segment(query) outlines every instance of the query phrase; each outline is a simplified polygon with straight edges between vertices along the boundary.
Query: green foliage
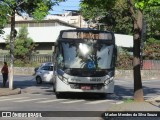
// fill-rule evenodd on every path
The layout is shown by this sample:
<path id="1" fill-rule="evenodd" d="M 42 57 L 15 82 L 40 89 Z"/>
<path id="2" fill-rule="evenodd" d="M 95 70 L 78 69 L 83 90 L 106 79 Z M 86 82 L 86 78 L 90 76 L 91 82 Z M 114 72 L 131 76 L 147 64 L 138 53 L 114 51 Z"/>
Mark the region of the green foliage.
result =
<path id="1" fill-rule="evenodd" d="M 16 38 L 16 39 L 14 43 L 15 49 L 14 47 L 14 52 L 15 60 L 19 60 L 25 62 L 23 63 L 28 63 L 30 60 L 30 56 L 35 53 L 35 47 L 38 45 L 34 43 L 32 39 L 28 37 L 28 31 L 26 26 L 24 26 L 19 30 L 18 35 Z M 7 46 L 8 50 L 9 48 L 9 43 Z"/>
<path id="2" fill-rule="evenodd" d="M 16 67 L 36 67 L 40 66 L 40 63 L 36 62 L 32 62 L 26 63 L 21 60 L 18 60 L 18 59 L 14 61 L 15 68 Z"/>
<path id="3" fill-rule="evenodd" d="M 131 13 L 129 12 L 128 5 L 126 0 L 103 0 L 82 0 L 81 5 L 80 3 L 81 8 L 81 12 L 83 16 L 86 20 L 90 20 L 94 23 L 104 23 L 106 26 L 102 28 L 113 31 L 117 33 L 128 34 L 133 34 L 133 25 L 131 17 Z M 134 5 L 137 9 L 134 9 L 135 14 L 132 16 L 136 17 L 137 11 L 138 10 L 144 11 L 145 16 L 150 14 L 150 16 L 146 18 L 147 24 L 147 36 L 149 33 L 148 31 L 150 30 L 150 35 L 152 31 L 152 37 L 153 35 L 153 34 L 157 34 L 157 28 L 159 31 L 160 27 L 159 25 L 160 20 L 158 19 L 160 14 L 159 15 L 159 10 L 158 5 L 160 5 L 160 0 L 132 0 Z M 152 11 L 152 13 L 148 12 L 152 10 L 150 9 L 153 8 L 156 7 L 157 14 L 154 15 Z M 150 22 L 148 22 L 148 19 L 150 19 Z"/>
<path id="4" fill-rule="evenodd" d="M 160 13 L 159 15 L 160 6 L 156 7 L 150 7 L 150 8 L 145 10 L 144 12 L 145 16 L 144 15 L 147 24 L 146 35 L 147 38 L 151 38 L 160 39 Z"/>
<path id="5" fill-rule="evenodd" d="M 81 12 L 83 16 L 86 20 L 90 20 L 94 23 L 102 23 L 105 25 L 100 28 L 102 29 L 106 29 L 115 32 L 125 34 L 131 34 L 132 32 L 132 21 L 129 15 L 130 14 L 128 10 L 127 2 L 123 0 L 110 0 L 106 1 L 101 0 L 93 1 L 95 0 L 91 0 L 87 1 L 82 1 L 81 6 Z"/>
<path id="6" fill-rule="evenodd" d="M 39 21 L 40 20 L 44 18 L 48 13 L 48 11 L 52 9 L 52 7 L 60 2 L 64 1 L 66 0 L 1 0 L 0 3 L 0 34 L 4 33 L 3 32 L 3 29 L 6 24 L 10 19 L 10 15 L 11 16 L 13 11 L 16 11 L 16 15 L 17 14 L 21 16 L 24 16 L 22 15 L 27 14 L 32 17 Z"/>
<path id="7" fill-rule="evenodd" d="M 42 20 L 48 13 L 49 7 L 47 6 L 43 3 L 38 3 L 37 5 L 38 7 L 33 13 L 34 18 L 37 20 Z"/>
<path id="8" fill-rule="evenodd" d="M 144 9 L 146 5 L 146 1 L 142 0 L 135 0 L 135 7 L 140 9 L 143 10 Z"/>
<path id="9" fill-rule="evenodd" d="M 6 4 L 2 4 L 2 1 L 0 1 L 0 35 L 4 33 L 3 29 L 5 25 L 6 25 L 8 21 L 8 17 L 7 14 L 11 12 L 9 8 Z"/>
<path id="10" fill-rule="evenodd" d="M 110 11 L 108 10 L 112 9 L 113 5 L 114 7 L 115 1 L 116 0 L 83 0 L 80 5 L 81 7 L 81 11 L 82 15 L 86 20 L 86 21 L 90 20 L 90 22 L 93 21 L 91 22 L 96 23 L 98 19 L 100 19 L 108 15 L 109 17 Z"/>
<path id="11" fill-rule="evenodd" d="M 111 14 L 114 19 L 115 19 L 115 23 L 112 29 L 112 31 L 116 33 L 127 34 L 132 34 L 133 32 L 133 25 L 132 20 L 130 16 L 130 12 L 128 10 L 128 6 L 125 0 L 117 0 L 114 7 L 113 8 L 112 12 L 111 13 L 113 14 Z"/>
<path id="12" fill-rule="evenodd" d="M 126 98 L 122 100 L 125 102 L 123 103 L 129 103 L 134 102 L 134 99 L 132 98 Z"/>
<path id="13" fill-rule="evenodd" d="M 150 60 L 154 60 L 152 59 L 156 60 L 160 60 L 160 40 L 157 40 L 153 38 L 149 38 L 151 39 L 148 39 L 145 45 L 144 50 L 144 59 Z"/>
<path id="14" fill-rule="evenodd" d="M 132 64 L 132 60 L 133 58 L 129 53 L 128 51 L 119 47 L 118 48 L 118 52 L 116 66 L 117 69 L 126 69 L 124 70 L 128 69 L 129 69 L 129 70 L 133 68 Z"/>
<path id="15" fill-rule="evenodd" d="M 160 1 L 158 0 L 134 0 L 135 2 L 135 7 L 141 10 L 143 10 L 147 8 L 147 7 L 158 6 L 160 5 Z"/>

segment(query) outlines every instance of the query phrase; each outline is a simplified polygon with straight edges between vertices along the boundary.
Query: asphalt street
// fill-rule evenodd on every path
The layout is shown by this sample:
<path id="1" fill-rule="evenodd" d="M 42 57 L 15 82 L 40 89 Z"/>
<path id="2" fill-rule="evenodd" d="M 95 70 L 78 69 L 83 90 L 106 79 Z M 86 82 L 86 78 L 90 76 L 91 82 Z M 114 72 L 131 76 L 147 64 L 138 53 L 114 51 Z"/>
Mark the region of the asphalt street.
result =
<path id="1" fill-rule="evenodd" d="M 16 95 L 6 96 L 0 97 L 0 111 L 71 111 L 71 115 L 73 111 L 104 111 L 109 108 L 114 104 L 120 104 L 123 100 L 125 98 L 131 98 L 133 95 L 133 81 L 131 80 L 123 80 L 121 79 L 115 80 L 115 94 L 110 94 L 105 97 L 107 98 L 101 98 L 97 95 L 89 94 L 76 94 L 68 95 L 63 99 L 56 99 L 56 97 L 53 91 L 53 89 L 52 84 L 44 83 L 40 85 L 37 85 L 35 81 L 34 76 L 14 76 L 14 87 L 16 87 L 21 88 L 22 92 L 21 94 Z M 146 99 L 147 98 L 159 95 L 160 93 L 160 80 L 143 80 L 144 95 Z M 80 119 L 78 120 L 84 119 L 89 120 L 92 118 L 88 117 L 86 118 L 82 117 L 84 118 L 77 118 L 77 120 Z M 2 76 L 0 76 L 0 86 L 2 82 Z M 55 119 L 60 120 L 64 118 L 57 117 L 59 118 L 55 118 Z M 48 120 L 52 120 L 54 118 L 47 118 Z M 93 120 L 100 119 L 94 117 Z M 73 120 L 76 118 L 67 118 Z M 36 118 L 33 119 L 36 120 Z"/>
<path id="2" fill-rule="evenodd" d="M 35 81 L 34 76 L 14 76 L 14 87 L 16 88 L 20 88 L 22 89 L 22 93 L 25 92 L 23 93 L 27 92 L 41 94 L 45 94 L 54 95 L 53 90 L 52 84 L 44 83 L 40 85 L 37 85 Z M 115 81 L 115 92 L 114 97 L 119 97 L 120 100 L 123 97 L 132 97 L 133 95 L 133 80 L 129 80 L 117 79 Z M 145 97 L 149 97 L 156 96 L 160 94 L 160 80 L 142 80 L 144 95 Z M 0 85 L 2 85 L 2 76 L 0 76 Z M 107 95 L 110 96 L 114 96 L 112 95 Z M 91 96 L 86 96 L 88 97 L 90 97 Z M 79 96 L 80 95 L 76 96 L 79 97 Z M 87 95 L 83 95 L 85 96 Z M 97 99 L 96 97 L 95 99 Z"/>

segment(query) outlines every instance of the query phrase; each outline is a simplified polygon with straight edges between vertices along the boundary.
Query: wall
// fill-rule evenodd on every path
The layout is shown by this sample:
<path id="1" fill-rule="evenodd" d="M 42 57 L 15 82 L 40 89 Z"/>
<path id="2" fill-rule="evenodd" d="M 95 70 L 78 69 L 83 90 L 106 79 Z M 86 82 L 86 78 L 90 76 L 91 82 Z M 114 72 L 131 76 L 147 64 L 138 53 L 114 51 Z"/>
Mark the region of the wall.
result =
<path id="1" fill-rule="evenodd" d="M 141 74 L 142 80 L 147 80 L 156 79 L 160 79 L 160 70 L 141 70 Z M 133 79 L 133 70 L 116 70 L 116 74 L 115 72 L 116 76 L 115 74 L 115 79 L 127 79 L 125 80 L 129 79 Z"/>
<path id="2" fill-rule="evenodd" d="M 142 70 L 141 72 L 142 80 L 147 80 L 156 79 L 160 79 L 160 70 Z M 127 79 L 125 80 L 132 79 L 133 81 L 133 70 L 116 70 L 116 71 L 115 79 Z M 14 75 L 33 75 L 34 73 L 34 68 L 32 67 L 14 67 Z"/>

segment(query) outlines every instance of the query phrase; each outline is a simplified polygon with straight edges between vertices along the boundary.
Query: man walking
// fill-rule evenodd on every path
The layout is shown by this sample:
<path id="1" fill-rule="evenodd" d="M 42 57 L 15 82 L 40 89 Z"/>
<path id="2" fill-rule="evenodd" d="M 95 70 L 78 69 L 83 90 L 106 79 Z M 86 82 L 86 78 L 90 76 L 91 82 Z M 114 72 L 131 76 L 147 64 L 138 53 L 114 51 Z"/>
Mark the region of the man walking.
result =
<path id="1" fill-rule="evenodd" d="M 6 83 L 8 79 L 8 66 L 6 62 L 4 62 L 4 66 L 2 67 L 1 71 L 3 78 L 3 87 L 7 86 L 6 85 Z"/>

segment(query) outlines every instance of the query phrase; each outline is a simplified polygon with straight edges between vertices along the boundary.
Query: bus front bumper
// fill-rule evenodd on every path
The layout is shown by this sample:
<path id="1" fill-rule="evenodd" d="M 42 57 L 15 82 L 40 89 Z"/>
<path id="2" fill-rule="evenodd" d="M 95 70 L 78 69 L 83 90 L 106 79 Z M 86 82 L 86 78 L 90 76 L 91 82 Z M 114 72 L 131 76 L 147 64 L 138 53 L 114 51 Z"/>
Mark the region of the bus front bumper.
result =
<path id="1" fill-rule="evenodd" d="M 106 85 L 102 85 L 96 84 L 98 85 L 94 84 L 81 84 L 81 85 L 77 83 L 78 84 L 67 84 L 63 82 L 60 80 L 57 82 L 56 83 L 55 88 L 56 92 L 79 92 L 94 93 L 114 93 L 114 81 L 113 81 Z"/>

